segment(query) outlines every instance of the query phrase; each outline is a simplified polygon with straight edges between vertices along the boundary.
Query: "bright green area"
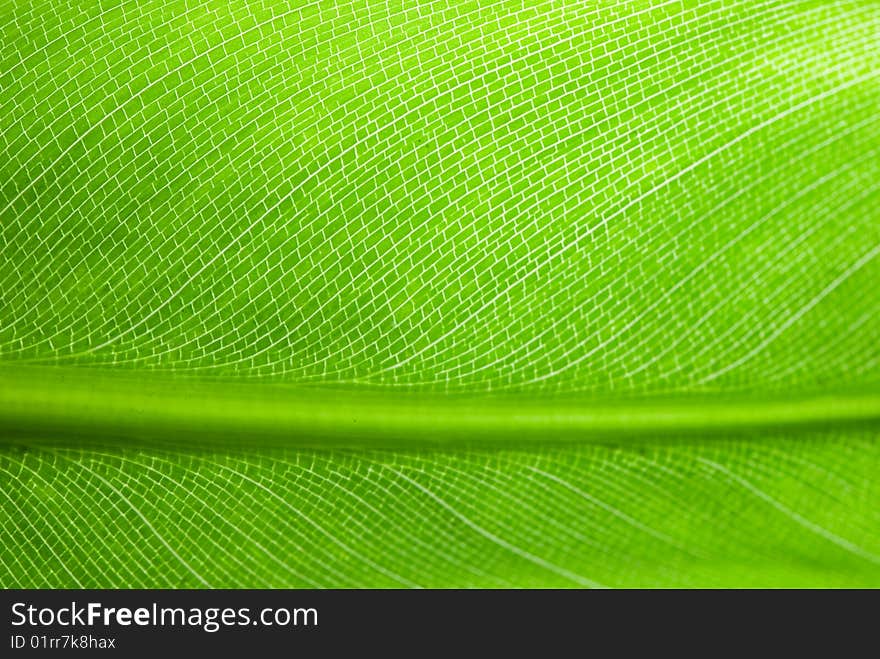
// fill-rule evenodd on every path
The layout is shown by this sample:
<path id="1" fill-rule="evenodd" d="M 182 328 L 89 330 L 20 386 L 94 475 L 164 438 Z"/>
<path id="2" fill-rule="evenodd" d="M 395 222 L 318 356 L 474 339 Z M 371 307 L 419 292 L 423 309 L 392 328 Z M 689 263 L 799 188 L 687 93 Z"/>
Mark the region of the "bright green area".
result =
<path id="1" fill-rule="evenodd" d="M 880 586 L 880 4 L 871 1 L 535 2 L 264 1 L 0 1 L 0 586 Z"/>
<path id="2" fill-rule="evenodd" d="M 724 437 L 640 448 L 587 444 L 565 449 L 441 450 L 428 452 L 263 450 L 258 452 L 185 452 L 108 448 L 41 447 L 39 443 L 0 454 L 6 529 L 13 527 L 15 540 L 5 545 L 0 579 L 5 585 L 34 586 L 322 586 L 347 587 L 462 586 L 880 586 L 880 486 L 876 432 L 760 434 L 742 440 Z"/>

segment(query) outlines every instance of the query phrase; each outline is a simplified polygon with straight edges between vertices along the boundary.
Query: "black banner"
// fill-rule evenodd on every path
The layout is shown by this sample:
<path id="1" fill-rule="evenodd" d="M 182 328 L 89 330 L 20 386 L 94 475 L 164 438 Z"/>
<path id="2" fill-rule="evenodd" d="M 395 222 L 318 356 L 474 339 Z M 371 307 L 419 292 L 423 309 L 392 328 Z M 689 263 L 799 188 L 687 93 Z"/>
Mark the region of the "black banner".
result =
<path id="1" fill-rule="evenodd" d="M 259 590 L 223 591 L 124 590 L 6 590 L 2 599 L 7 632 L 0 657 L 51 653 L 55 656 L 89 653 L 122 656 L 154 656 L 158 653 L 237 653 L 257 651 L 262 655 L 289 656 L 304 653 L 326 656 L 341 652 L 419 655 L 453 651 L 506 651 L 604 656 L 630 650 L 683 649 L 761 651 L 774 645 L 790 650 L 793 644 L 805 644 L 815 651 L 824 645 L 836 654 L 852 643 L 873 642 L 877 617 L 878 592 L 706 591 L 369 591 Z M 870 654 L 872 645 L 860 646 Z"/>

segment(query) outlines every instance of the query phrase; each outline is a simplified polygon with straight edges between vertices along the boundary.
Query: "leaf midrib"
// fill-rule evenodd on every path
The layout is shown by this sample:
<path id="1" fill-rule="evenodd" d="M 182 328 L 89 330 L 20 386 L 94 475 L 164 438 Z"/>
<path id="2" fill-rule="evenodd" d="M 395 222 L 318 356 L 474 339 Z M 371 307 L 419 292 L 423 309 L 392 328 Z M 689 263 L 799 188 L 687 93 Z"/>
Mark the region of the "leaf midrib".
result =
<path id="1" fill-rule="evenodd" d="M 73 439 L 130 442 L 138 440 L 172 442 L 176 445 L 224 445 L 382 448 L 471 443 L 507 445 L 529 442 L 566 442 L 741 433 L 770 428 L 803 428 L 880 423 L 880 392 L 866 391 L 765 396 L 712 393 L 613 400 L 587 396 L 467 395 L 392 392 L 324 386 L 318 387 L 276 383 L 242 383 L 230 380 L 73 368 L 0 366 L 0 442 L 32 437 L 68 443 Z"/>

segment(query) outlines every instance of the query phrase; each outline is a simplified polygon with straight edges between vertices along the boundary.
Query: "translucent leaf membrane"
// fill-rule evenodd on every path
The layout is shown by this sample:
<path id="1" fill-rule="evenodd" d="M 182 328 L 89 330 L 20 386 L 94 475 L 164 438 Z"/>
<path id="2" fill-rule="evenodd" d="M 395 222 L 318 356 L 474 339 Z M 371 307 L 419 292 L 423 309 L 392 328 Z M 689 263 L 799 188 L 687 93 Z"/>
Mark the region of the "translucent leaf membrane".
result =
<path id="1" fill-rule="evenodd" d="M 43 446 L 33 439 L 0 452 L 4 529 L 11 532 L 0 561 L 0 581 L 6 587 L 505 587 L 880 586 L 880 486 L 876 432 L 763 433 L 743 438 L 705 438 L 549 447 L 418 451 L 322 450 L 189 451 Z"/>
<path id="2" fill-rule="evenodd" d="M 880 4 L 870 1 L 611 1 L 339 1 L 0 0 L 0 490 L 0 586 L 501 586 L 880 585 L 877 406 L 880 375 Z"/>

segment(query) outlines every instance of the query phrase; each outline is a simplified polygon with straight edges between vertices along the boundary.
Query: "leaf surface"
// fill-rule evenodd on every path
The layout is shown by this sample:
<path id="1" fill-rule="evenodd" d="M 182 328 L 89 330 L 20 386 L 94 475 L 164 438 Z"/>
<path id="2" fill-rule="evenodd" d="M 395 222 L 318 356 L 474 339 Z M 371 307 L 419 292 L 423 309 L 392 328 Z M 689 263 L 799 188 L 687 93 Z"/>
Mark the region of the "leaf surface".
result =
<path id="1" fill-rule="evenodd" d="M 182 1 L 24 2 L 0 1 L 0 527 L 0 585 L 32 587 L 795 586 L 880 586 L 880 193 L 880 6 L 871 1 L 477 2 Z"/>

